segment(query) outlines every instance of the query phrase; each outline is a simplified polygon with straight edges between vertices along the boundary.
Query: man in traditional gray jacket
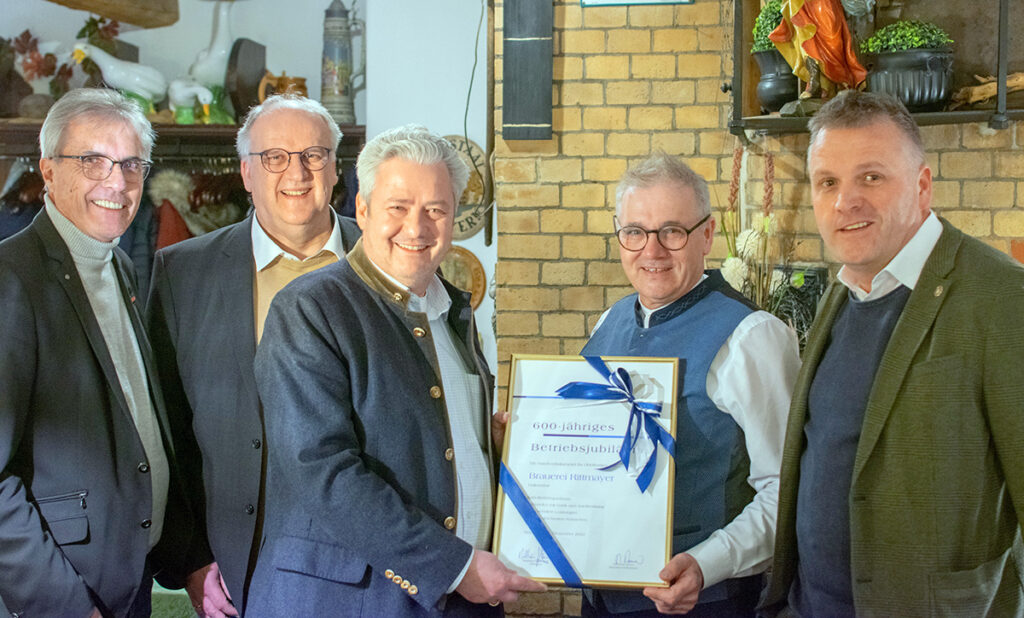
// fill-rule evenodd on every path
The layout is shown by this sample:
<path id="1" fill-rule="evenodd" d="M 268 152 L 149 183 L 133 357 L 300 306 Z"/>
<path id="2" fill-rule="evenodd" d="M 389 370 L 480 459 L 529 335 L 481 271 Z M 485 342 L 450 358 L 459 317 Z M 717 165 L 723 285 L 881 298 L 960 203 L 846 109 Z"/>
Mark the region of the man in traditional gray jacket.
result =
<path id="1" fill-rule="evenodd" d="M 492 379 L 480 351 L 469 297 L 434 274 L 451 245 L 456 204 L 467 182 L 468 171 L 451 144 L 418 126 L 388 130 L 368 143 L 358 158 L 357 218 L 364 235 L 344 261 L 298 279 L 275 297 L 256 359 L 257 383 L 264 406 L 269 450 L 266 533 L 252 585 L 247 616 L 500 616 L 500 602 L 515 600 L 518 591 L 545 590 L 544 586 L 513 573 L 489 551 L 495 490 L 490 425 Z"/>

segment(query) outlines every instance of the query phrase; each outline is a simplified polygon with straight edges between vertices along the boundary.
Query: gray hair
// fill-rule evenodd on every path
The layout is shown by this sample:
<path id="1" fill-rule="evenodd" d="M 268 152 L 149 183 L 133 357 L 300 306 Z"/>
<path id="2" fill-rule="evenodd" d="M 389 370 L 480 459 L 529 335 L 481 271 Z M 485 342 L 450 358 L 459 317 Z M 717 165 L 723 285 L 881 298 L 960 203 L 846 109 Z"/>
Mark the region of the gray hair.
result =
<path id="1" fill-rule="evenodd" d="M 393 158 L 398 158 L 423 165 L 431 165 L 443 162 L 448 170 L 454 194 L 454 203 L 457 207 L 460 198 L 467 185 L 469 177 L 469 168 L 449 141 L 431 132 L 426 127 L 410 124 L 391 129 L 377 136 L 367 143 L 358 156 L 356 167 L 359 189 L 368 205 L 375 185 L 376 177 L 379 167 L 386 161 Z"/>
<path id="2" fill-rule="evenodd" d="M 907 139 L 920 164 L 925 163 L 925 149 L 919 128 L 906 108 L 897 98 L 889 94 L 845 90 L 820 108 L 809 122 L 810 136 L 810 144 L 808 148 L 808 158 L 822 131 L 832 128 L 845 129 L 866 127 L 881 121 L 888 121 L 893 123 Z"/>
<path id="3" fill-rule="evenodd" d="M 321 118 L 325 123 L 330 132 L 333 142 L 333 150 L 336 150 L 342 138 L 342 133 L 337 123 L 322 104 L 314 100 L 291 93 L 283 93 L 266 98 L 264 102 L 250 109 L 236 137 L 236 149 L 240 160 L 248 155 L 251 149 L 251 131 L 256 120 L 262 116 L 281 109 L 291 109 L 303 111 Z"/>
<path id="4" fill-rule="evenodd" d="M 679 159 L 659 150 L 627 170 L 617 186 L 615 212 L 617 218 L 621 216 L 622 199 L 627 191 L 636 188 L 646 188 L 663 183 L 673 182 L 691 188 L 695 196 L 698 213 L 701 217 L 711 214 L 710 199 L 707 181 Z"/>
<path id="5" fill-rule="evenodd" d="M 103 88 L 78 88 L 70 91 L 60 98 L 49 110 L 41 128 L 39 138 L 40 151 L 43 158 L 52 158 L 60 154 L 67 128 L 75 121 L 83 117 L 101 118 L 113 120 L 120 120 L 131 126 L 139 140 L 143 150 L 142 157 L 149 160 L 156 136 L 151 124 L 137 103 L 127 98 L 114 90 Z"/>

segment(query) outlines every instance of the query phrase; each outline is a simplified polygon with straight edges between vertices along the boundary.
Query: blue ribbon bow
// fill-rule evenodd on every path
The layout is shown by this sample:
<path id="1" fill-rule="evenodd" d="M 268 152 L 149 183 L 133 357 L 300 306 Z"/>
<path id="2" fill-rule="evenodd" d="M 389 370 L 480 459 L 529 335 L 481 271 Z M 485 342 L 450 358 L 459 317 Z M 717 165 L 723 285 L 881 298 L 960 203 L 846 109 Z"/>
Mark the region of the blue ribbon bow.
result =
<path id="1" fill-rule="evenodd" d="M 657 444 L 661 444 L 672 458 L 675 452 L 675 443 L 673 437 L 655 420 L 660 414 L 662 404 L 639 401 L 634 397 L 631 379 L 626 370 L 620 367 L 612 373 L 602 359 L 596 356 L 584 356 L 585 360 L 606 380 L 606 384 L 583 382 L 571 382 L 559 388 L 556 393 L 560 398 L 606 401 L 622 401 L 630 403 L 630 414 L 626 432 L 619 450 L 619 461 L 600 469 L 607 470 L 621 464 L 628 470 L 632 453 L 640 437 L 641 427 L 655 447 L 649 456 L 636 480 L 641 492 L 646 491 L 652 481 L 656 465 Z"/>

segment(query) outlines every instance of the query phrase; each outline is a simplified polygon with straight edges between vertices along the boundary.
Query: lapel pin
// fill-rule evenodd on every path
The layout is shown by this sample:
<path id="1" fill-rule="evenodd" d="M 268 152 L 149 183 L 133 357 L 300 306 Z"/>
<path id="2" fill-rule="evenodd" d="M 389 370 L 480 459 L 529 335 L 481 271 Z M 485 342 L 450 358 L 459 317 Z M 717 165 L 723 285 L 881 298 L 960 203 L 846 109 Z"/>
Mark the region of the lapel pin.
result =
<path id="1" fill-rule="evenodd" d="M 939 285 L 935 288 L 934 293 L 934 297 L 938 297 L 943 293 L 943 289 L 944 289 L 942 285 Z"/>

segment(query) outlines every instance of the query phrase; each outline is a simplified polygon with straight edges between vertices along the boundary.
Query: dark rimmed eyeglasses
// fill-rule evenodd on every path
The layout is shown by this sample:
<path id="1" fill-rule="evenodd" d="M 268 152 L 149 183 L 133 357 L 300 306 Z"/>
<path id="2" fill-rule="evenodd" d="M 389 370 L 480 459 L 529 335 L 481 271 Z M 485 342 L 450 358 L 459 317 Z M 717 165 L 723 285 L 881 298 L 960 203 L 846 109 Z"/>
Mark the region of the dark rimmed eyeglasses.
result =
<path id="1" fill-rule="evenodd" d="M 106 180 L 111 174 L 114 165 L 118 165 L 126 182 L 131 183 L 141 183 L 149 174 L 152 163 L 137 157 L 133 157 L 121 160 L 115 160 L 105 155 L 95 154 L 88 155 L 56 155 L 51 159 L 74 159 L 80 162 L 83 173 L 86 178 L 99 181 Z"/>
<path id="2" fill-rule="evenodd" d="M 288 169 L 292 155 L 299 155 L 299 159 L 303 167 L 312 172 L 323 170 L 330 160 L 331 149 L 320 146 L 311 146 L 302 151 L 292 152 L 279 148 L 274 148 L 259 152 L 249 152 L 249 156 L 259 156 L 263 167 L 270 173 L 282 173 Z"/>
<path id="3" fill-rule="evenodd" d="M 710 212 L 690 228 L 674 225 L 667 225 L 655 230 L 648 230 L 642 227 L 633 225 L 616 228 L 616 236 L 621 247 L 629 251 L 641 251 L 647 246 L 649 235 L 654 234 L 661 246 L 670 251 L 680 250 L 686 246 L 690 234 L 711 218 Z M 614 219 L 615 225 L 619 225 L 617 219 Z"/>

